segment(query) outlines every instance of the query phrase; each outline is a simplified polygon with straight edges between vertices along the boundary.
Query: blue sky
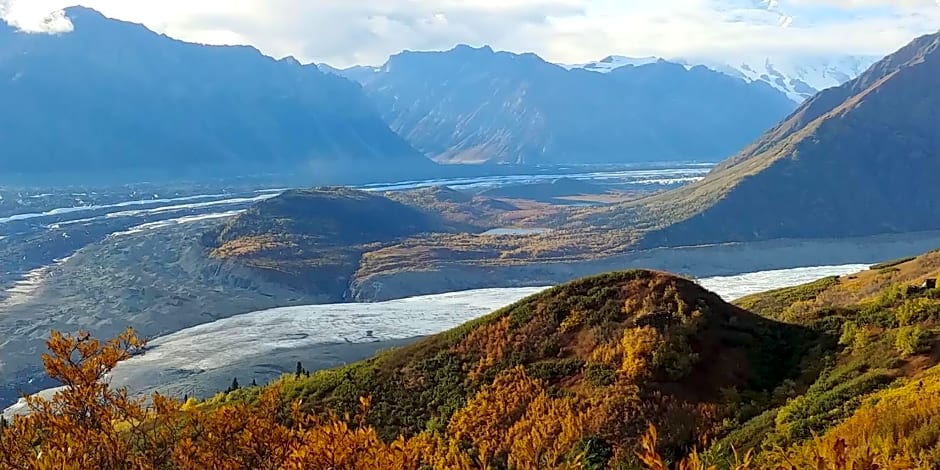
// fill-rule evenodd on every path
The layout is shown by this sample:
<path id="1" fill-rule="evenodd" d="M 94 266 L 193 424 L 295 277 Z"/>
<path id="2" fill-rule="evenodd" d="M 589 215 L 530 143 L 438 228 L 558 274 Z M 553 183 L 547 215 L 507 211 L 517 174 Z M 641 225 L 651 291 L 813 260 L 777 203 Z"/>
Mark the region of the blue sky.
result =
<path id="1" fill-rule="evenodd" d="M 250 44 L 275 57 L 293 55 L 306 62 L 325 62 L 340 66 L 382 63 L 388 55 L 404 49 L 419 50 L 447 49 L 456 44 L 490 45 L 498 49 L 520 52 L 531 51 L 556 62 L 571 63 L 587 62 L 612 54 L 637 56 L 694 57 L 729 60 L 741 57 L 770 57 L 824 54 L 886 54 L 917 36 L 940 29 L 940 0 L 0 0 L 0 16 L 28 31 L 45 28 L 68 29 L 68 20 L 41 21 L 49 12 L 79 1 L 110 16 L 143 23 L 152 29 L 188 41 L 227 44 Z"/>

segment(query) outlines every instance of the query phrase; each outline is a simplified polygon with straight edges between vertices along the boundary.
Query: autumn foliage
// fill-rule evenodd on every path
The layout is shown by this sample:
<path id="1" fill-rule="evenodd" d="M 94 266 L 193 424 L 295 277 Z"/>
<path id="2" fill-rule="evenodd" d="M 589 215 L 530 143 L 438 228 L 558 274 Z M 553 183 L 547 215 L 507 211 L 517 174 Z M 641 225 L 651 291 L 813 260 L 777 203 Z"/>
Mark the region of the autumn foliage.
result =
<path id="1" fill-rule="evenodd" d="M 516 405 L 525 420 L 508 429 L 497 422 L 484 429 L 469 421 L 476 411 L 490 410 L 497 415 L 476 415 L 475 419 L 497 418 L 506 410 L 495 408 L 485 392 L 454 425 L 454 434 L 465 438 L 465 431 L 476 433 L 470 441 L 478 447 L 469 449 L 457 439 L 428 432 L 387 442 L 362 421 L 370 406 L 370 398 L 361 398 L 358 417 L 329 415 L 325 417 L 302 412 L 299 401 L 285 407 L 276 388 L 266 389 L 255 403 L 229 403 L 221 405 L 182 403 L 156 394 L 148 400 L 130 398 L 125 390 L 112 390 L 103 379 L 120 360 L 127 359 L 144 344 L 130 330 L 104 344 L 86 334 L 71 336 L 54 333 L 47 343 L 51 353 L 43 357 L 47 373 L 65 386 L 49 400 L 27 396 L 30 413 L 4 426 L 0 435 L 0 468 L 5 470 L 170 469 L 472 469 L 487 469 L 487 455 L 492 452 L 511 453 L 515 468 L 576 468 L 564 460 L 562 453 L 581 430 L 567 401 L 549 398 L 539 383 L 523 376 L 517 377 L 531 392 Z M 493 392 L 501 399 L 508 391 L 495 384 Z M 515 388 L 512 376 L 504 382 Z M 556 440 L 556 431 L 568 440 Z"/>
<path id="2" fill-rule="evenodd" d="M 940 469 L 940 370 L 936 357 L 932 291 L 884 292 L 849 311 L 809 313 L 817 320 L 808 326 L 778 323 L 729 304 L 687 280 L 645 270 L 595 277 L 556 288 L 448 332 L 349 366 L 306 374 L 289 374 L 267 386 L 234 389 L 202 402 L 159 396 L 137 398 L 108 386 L 107 374 L 119 363 L 146 348 L 131 330 L 105 343 L 86 335 L 51 334 L 43 360 L 48 375 L 64 385 L 52 398 L 26 397 L 29 412 L 0 428 L 0 470 L 302 469 L 683 470 L 869 470 Z M 918 348 L 900 350 L 900 330 L 918 326 Z M 792 302 L 814 302 L 805 287 Z"/>

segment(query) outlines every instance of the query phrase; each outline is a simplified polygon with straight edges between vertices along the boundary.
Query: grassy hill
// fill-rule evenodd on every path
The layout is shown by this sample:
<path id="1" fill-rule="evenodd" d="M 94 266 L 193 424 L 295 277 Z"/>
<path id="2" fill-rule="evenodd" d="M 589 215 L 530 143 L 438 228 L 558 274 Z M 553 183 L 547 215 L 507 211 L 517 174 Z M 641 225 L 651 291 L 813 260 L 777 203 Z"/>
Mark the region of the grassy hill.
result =
<path id="1" fill-rule="evenodd" d="M 212 257 L 252 268 L 268 280 L 296 289 L 341 301 L 357 271 L 373 269 L 420 269 L 424 260 L 432 261 L 438 257 L 450 259 L 468 259 L 490 256 L 474 249 L 483 248 L 498 259 L 500 253 L 487 246 L 493 237 L 478 237 L 480 233 L 492 228 L 523 223 L 526 219 L 553 213 L 561 209 L 545 204 L 530 202 L 519 205 L 483 196 L 471 196 L 443 186 L 383 194 L 340 187 L 319 187 L 307 190 L 292 190 L 260 202 L 217 229 L 205 234 L 204 241 Z M 523 244 L 517 240 L 506 244 L 506 250 Z M 440 250 L 424 251 L 426 246 L 444 245 Z M 407 246 L 419 246 L 418 250 L 408 250 Z"/>
<path id="2" fill-rule="evenodd" d="M 290 376 L 273 385 L 290 401 L 300 400 L 309 411 L 332 410 L 341 413 L 355 413 L 364 394 L 373 397 L 366 422 L 389 440 L 400 434 L 411 436 L 430 430 L 456 436 L 477 448 L 489 448 L 494 462 L 508 463 L 513 457 L 511 434 L 546 417 L 531 416 L 542 406 L 554 407 L 582 425 L 563 444 L 562 454 L 572 454 L 589 439 L 623 462 L 633 462 L 634 446 L 651 421 L 659 427 L 664 450 L 677 457 L 696 445 L 699 437 L 719 432 L 726 420 L 749 420 L 763 407 L 781 404 L 772 392 L 787 381 L 800 381 L 801 364 L 818 360 L 819 335 L 806 328 L 765 319 L 726 303 L 690 281 L 662 273 L 646 271 L 628 271 L 581 280 L 546 291 L 456 329 L 347 367 L 315 373 L 308 378 Z M 740 407 L 740 397 L 745 397 L 755 405 Z"/>
<path id="3" fill-rule="evenodd" d="M 343 188 L 316 188 L 309 190 L 292 190 L 257 204 L 215 231 L 207 234 L 205 240 L 215 258 L 230 260 L 258 270 L 267 278 L 297 289 L 332 295 L 340 300 L 350 277 L 358 267 L 360 256 L 373 246 L 424 233 L 449 231 L 446 221 L 442 218 L 373 193 Z"/>
<path id="4" fill-rule="evenodd" d="M 831 444 L 850 435 L 854 446 L 866 449 L 882 441 L 909 447 L 890 451 L 940 465 L 940 436 L 929 427 L 940 418 L 940 407 L 931 400 L 929 414 L 878 419 L 879 396 L 896 396 L 912 402 L 911 391 L 938 386 L 940 349 L 940 290 L 915 288 L 940 271 L 940 253 L 933 252 L 914 259 L 885 263 L 857 275 L 822 279 L 811 284 L 750 296 L 731 306 L 687 280 L 656 272 L 632 271 L 579 280 L 525 300 L 462 327 L 342 369 L 314 373 L 310 378 L 287 377 L 275 385 L 290 399 L 301 399 L 313 410 L 355 411 L 359 394 L 371 393 L 374 404 L 366 422 L 387 437 L 433 430 L 494 451 L 494 456 L 512 460 L 513 449 L 493 439 L 529 422 L 539 393 L 563 399 L 584 425 L 565 443 L 570 453 L 587 443 L 610 450 L 612 468 L 637 468 L 634 452 L 649 422 L 659 428 L 658 452 L 673 460 L 705 442 L 701 458 L 726 468 L 734 459 L 732 450 L 753 452 L 760 468 L 790 458 L 810 462 L 814 451 L 835 459 Z M 536 382 L 527 400 L 516 387 Z M 461 426 L 483 427 L 479 432 L 462 431 Z M 852 423 L 873 421 L 860 430 Z"/>
<path id="5" fill-rule="evenodd" d="M 36 465 L 80 450 L 88 467 L 112 469 L 133 461 L 140 468 L 174 468 L 633 469 L 815 468 L 832 469 L 933 469 L 940 464 L 940 289 L 916 287 L 940 271 L 940 252 L 887 263 L 858 274 L 752 296 L 730 305 L 691 281 L 660 272 L 626 271 L 583 279 L 545 291 L 462 326 L 342 368 L 289 375 L 263 387 L 232 388 L 204 403 L 179 403 L 156 396 L 150 409 L 97 381 L 114 364 L 140 348 L 131 334 L 103 345 L 83 336 L 52 336 L 47 363 L 51 375 L 72 385 L 54 402 L 34 401 L 35 414 L 7 425 L 0 440 L 0 468 L 73 468 Z"/>

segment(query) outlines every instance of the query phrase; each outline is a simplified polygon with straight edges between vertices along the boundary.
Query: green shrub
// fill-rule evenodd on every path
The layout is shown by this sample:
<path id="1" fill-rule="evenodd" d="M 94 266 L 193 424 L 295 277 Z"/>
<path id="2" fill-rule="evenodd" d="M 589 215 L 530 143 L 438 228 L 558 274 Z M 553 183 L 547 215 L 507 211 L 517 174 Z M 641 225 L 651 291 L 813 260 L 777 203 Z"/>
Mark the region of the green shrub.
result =
<path id="1" fill-rule="evenodd" d="M 857 329 L 854 335 L 854 339 L 852 345 L 853 349 L 857 350 L 861 350 L 863 349 L 873 342 L 877 335 L 877 330 L 873 327 L 869 325 L 863 325 Z"/>
<path id="2" fill-rule="evenodd" d="M 582 439 L 574 446 L 571 453 L 572 457 L 580 458 L 580 464 L 579 468 L 586 470 L 602 470 L 608 468 L 608 463 L 613 455 L 613 447 L 605 440 L 599 437 L 590 436 Z"/>
<path id="3" fill-rule="evenodd" d="M 849 416 L 858 408 L 864 395 L 878 389 L 892 381 L 892 377 L 883 370 L 871 370 L 848 380 L 836 382 L 823 377 L 804 394 L 790 401 L 781 408 L 775 419 L 775 430 L 783 438 L 790 441 L 805 439 L 820 433 Z M 833 384 L 832 389 L 825 389 Z"/>
<path id="4" fill-rule="evenodd" d="M 900 325 L 910 325 L 937 317 L 940 312 L 940 305 L 927 298 L 920 297 L 905 300 L 895 311 L 896 317 Z"/>
<path id="5" fill-rule="evenodd" d="M 617 373 L 615 369 L 605 364 L 588 364 L 585 369 L 585 376 L 591 384 L 598 387 L 611 385 L 615 382 Z"/>
<path id="6" fill-rule="evenodd" d="M 584 365 L 583 361 L 576 358 L 568 358 L 566 359 L 542 361 L 530 364 L 526 368 L 528 374 L 534 378 L 538 378 L 547 382 L 553 382 L 563 378 L 572 376 L 578 373 Z"/>
<path id="7" fill-rule="evenodd" d="M 908 357 L 925 351 L 929 346 L 929 333 L 920 326 L 913 325 L 900 328 L 897 333 L 895 344 L 899 353 L 904 357 Z"/>
<path id="8" fill-rule="evenodd" d="M 854 344 L 855 339 L 858 331 L 858 326 L 855 322 L 849 321 L 843 324 L 842 329 L 841 335 L 838 342 L 840 345 L 847 346 Z"/>
<path id="9" fill-rule="evenodd" d="M 899 302 L 905 300 L 908 296 L 910 286 L 902 283 L 894 283 L 881 291 L 876 299 L 876 306 L 882 308 L 895 306 Z"/>

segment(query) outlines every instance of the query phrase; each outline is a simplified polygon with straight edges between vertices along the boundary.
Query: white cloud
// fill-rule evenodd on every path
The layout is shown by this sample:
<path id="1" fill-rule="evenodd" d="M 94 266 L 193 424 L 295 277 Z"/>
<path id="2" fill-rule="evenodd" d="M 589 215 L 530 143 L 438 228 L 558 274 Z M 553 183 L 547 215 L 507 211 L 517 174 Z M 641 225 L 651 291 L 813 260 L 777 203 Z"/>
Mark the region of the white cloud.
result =
<path id="1" fill-rule="evenodd" d="M 0 17 L 7 21 L 10 25 L 26 32 L 52 34 L 65 33 L 73 30 L 72 24 L 61 10 L 50 9 L 41 2 L 34 2 L 10 0 L 0 0 Z"/>
<path id="2" fill-rule="evenodd" d="M 295 55 L 303 61 L 326 62 L 340 66 L 358 63 L 381 64 L 388 55 L 402 50 L 446 49 L 458 43 L 489 44 L 498 49 L 535 52 L 551 60 L 562 62 L 585 62 L 608 54 L 717 57 L 819 53 L 888 53 L 917 35 L 935 31 L 940 23 L 939 0 L 355 0 L 86 0 L 82 3 L 117 18 L 143 23 L 152 29 L 186 40 L 225 44 L 248 43 L 276 57 Z M 68 24 L 61 17 L 45 24 L 46 12 L 64 7 L 76 0 L 0 0 L 0 15 L 16 26 L 31 31 L 65 30 Z"/>

